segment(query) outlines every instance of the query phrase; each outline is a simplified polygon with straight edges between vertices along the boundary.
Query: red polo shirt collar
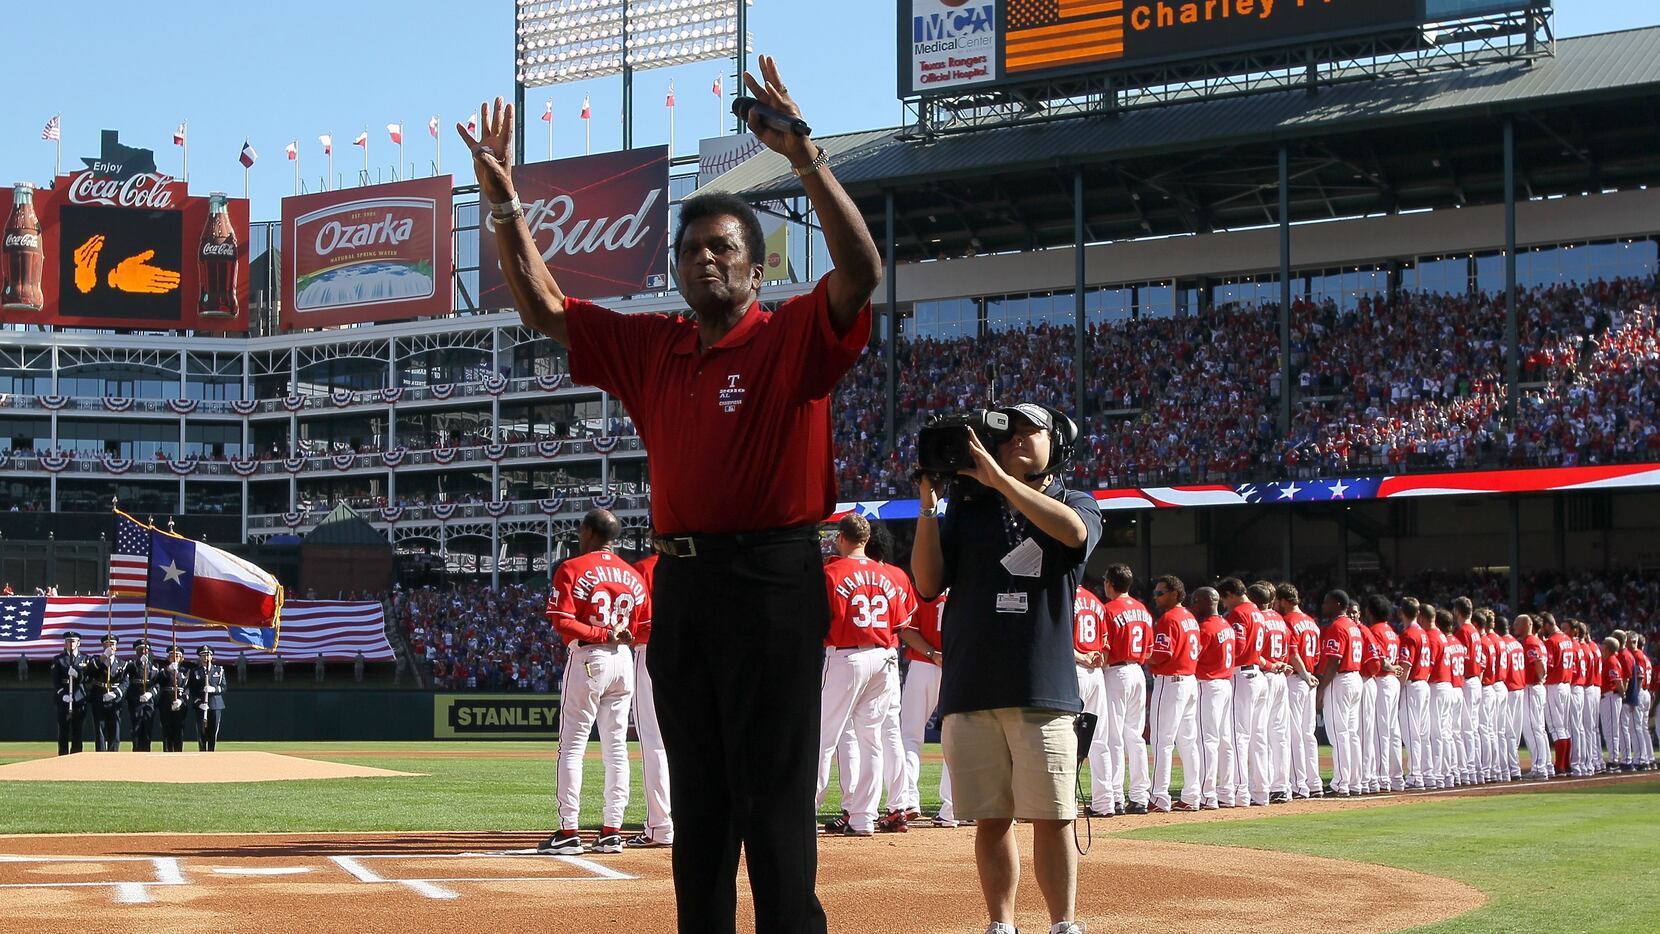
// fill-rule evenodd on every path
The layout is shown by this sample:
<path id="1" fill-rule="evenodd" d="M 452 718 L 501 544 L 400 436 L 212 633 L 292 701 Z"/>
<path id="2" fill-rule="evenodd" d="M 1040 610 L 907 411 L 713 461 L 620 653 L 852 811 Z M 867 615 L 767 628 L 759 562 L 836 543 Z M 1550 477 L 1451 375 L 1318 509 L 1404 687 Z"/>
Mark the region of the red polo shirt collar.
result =
<path id="1" fill-rule="evenodd" d="M 712 352 L 734 348 L 748 343 L 762 324 L 767 313 L 755 301 L 736 325 L 706 351 Z M 700 336 L 700 323 L 696 314 L 683 316 L 683 331 L 676 339 L 671 351 L 678 355 L 690 355 L 698 353 Z"/>

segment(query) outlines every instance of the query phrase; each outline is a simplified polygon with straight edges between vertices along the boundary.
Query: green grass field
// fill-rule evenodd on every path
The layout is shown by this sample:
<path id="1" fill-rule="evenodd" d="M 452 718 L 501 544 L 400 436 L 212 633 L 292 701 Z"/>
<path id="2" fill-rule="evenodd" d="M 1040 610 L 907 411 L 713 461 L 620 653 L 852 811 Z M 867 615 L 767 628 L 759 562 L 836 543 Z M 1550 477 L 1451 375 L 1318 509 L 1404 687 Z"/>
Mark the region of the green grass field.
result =
<path id="1" fill-rule="evenodd" d="M 1284 851 L 1373 863 L 1457 879 L 1486 892 L 1489 903 L 1461 917 L 1428 928 L 1435 932 L 1660 931 L 1660 775 L 1654 780 L 1617 783 L 1583 789 L 1463 798 L 1429 798 L 1383 807 L 1127 830 L 1105 829 L 1123 846 L 1135 839 L 1156 839 Z M 343 743 L 337 750 L 320 743 L 249 743 L 233 748 L 290 753 L 422 774 L 418 777 L 194 785 L 99 783 L 0 782 L 0 833 L 162 831 L 296 831 L 547 830 L 553 828 L 554 745 L 550 743 L 445 743 Z M 583 824 L 597 827 L 602 783 L 600 764 L 591 758 L 584 767 Z M 0 744 L 0 763 L 52 753 L 49 744 Z M 924 812 L 934 812 L 939 765 L 925 763 L 922 778 Z M 643 820 L 638 759 L 632 759 L 634 792 L 626 820 L 632 828 Z M 824 813 L 839 810 L 837 785 L 833 777 Z M 500 758 L 505 751 L 529 754 L 524 758 Z M 453 757 L 471 752 L 495 758 Z"/>

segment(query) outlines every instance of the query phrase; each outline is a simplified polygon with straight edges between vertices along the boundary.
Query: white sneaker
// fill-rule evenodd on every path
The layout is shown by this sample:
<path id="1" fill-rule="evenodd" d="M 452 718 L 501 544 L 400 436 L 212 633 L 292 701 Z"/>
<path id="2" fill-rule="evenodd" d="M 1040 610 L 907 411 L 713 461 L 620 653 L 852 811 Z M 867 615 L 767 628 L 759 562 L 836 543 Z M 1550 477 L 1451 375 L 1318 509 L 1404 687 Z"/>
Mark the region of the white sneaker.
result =
<path id="1" fill-rule="evenodd" d="M 1050 929 L 1050 934 L 1086 934 L 1088 926 L 1074 921 L 1066 921 L 1053 924 Z"/>
<path id="2" fill-rule="evenodd" d="M 1017 928 L 1001 922 L 990 922 L 984 934 L 1018 934 Z"/>

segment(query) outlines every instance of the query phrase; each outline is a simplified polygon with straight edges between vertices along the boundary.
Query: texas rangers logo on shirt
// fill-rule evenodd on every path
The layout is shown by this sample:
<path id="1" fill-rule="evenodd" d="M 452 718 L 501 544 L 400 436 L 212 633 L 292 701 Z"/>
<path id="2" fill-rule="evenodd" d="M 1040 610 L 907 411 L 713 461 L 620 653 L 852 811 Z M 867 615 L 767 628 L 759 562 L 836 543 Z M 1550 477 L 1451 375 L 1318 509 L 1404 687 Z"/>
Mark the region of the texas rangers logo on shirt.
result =
<path id="1" fill-rule="evenodd" d="M 726 378 L 726 386 L 720 390 L 718 402 L 724 413 L 733 413 L 744 400 L 745 389 L 737 386 L 742 374 L 728 374 Z"/>

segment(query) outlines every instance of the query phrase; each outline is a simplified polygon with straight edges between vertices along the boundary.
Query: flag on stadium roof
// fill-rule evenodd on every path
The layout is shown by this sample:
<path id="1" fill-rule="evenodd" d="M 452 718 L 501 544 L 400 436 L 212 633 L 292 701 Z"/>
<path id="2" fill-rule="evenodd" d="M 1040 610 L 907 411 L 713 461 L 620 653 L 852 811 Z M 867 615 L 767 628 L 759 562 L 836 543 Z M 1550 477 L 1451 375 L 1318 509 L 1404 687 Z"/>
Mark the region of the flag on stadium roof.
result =
<path id="1" fill-rule="evenodd" d="M 674 88 L 672 78 L 669 83 L 665 103 L 666 108 L 671 108 L 675 107 Z"/>
<path id="2" fill-rule="evenodd" d="M 553 106 L 553 102 L 550 100 L 546 100 L 544 107 L 544 111 L 540 118 L 544 122 L 552 122 Z"/>
<path id="3" fill-rule="evenodd" d="M 429 134 L 436 139 L 439 134 L 439 121 L 437 116 L 433 116 L 429 119 L 428 124 Z"/>
<path id="4" fill-rule="evenodd" d="M 364 130 L 354 139 L 352 144 L 358 146 L 367 148 L 368 135 L 366 130 Z"/>
<path id="5" fill-rule="evenodd" d="M 185 146 L 187 129 L 187 122 L 182 120 L 173 134 L 173 144 L 177 146 Z"/>
<path id="6" fill-rule="evenodd" d="M 150 528 L 117 509 L 109 565 L 109 574 L 107 588 L 109 593 L 144 597 L 147 591 L 149 560 Z"/>
<path id="7" fill-rule="evenodd" d="M 245 140 L 244 145 L 239 155 L 239 161 L 246 167 L 250 167 L 256 162 L 258 157 L 256 152 L 249 141 Z"/>
<path id="8" fill-rule="evenodd" d="M 298 152 L 297 141 L 293 141 L 284 148 L 289 161 L 296 161 L 298 157 Z"/>
<path id="9" fill-rule="evenodd" d="M 253 629 L 276 629 L 283 598 L 283 589 L 273 576 L 248 561 L 217 548 L 176 535 L 152 529 L 150 534 L 147 605 L 150 611 L 188 624 Z M 271 642 L 274 648 L 276 635 L 273 631 Z"/>
<path id="10" fill-rule="evenodd" d="M 591 117 L 591 107 L 589 94 L 585 94 L 583 103 L 580 114 L 580 118 L 588 121 Z"/>
<path id="11" fill-rule="evenodd" d="M 401 145 L 403 141 L 402 136 L 402 127 L 401 123 L 388 123 L 386 127 L 392 143 Z"/>
<path id="12" fill-rule="evenodd" d="M 61 124 L 60 115 L 54 115 L 47 122 L 43 128 L 41 136 L 41 140 L 56 141 L 61 140 Z"/>
<path id="13" fill-rule="evenodd" d="M 327 154 L 332 154 L 332 134 L 323 134 L 318 136 L 318 140 L 322 144 L 324 153 Z"/>

